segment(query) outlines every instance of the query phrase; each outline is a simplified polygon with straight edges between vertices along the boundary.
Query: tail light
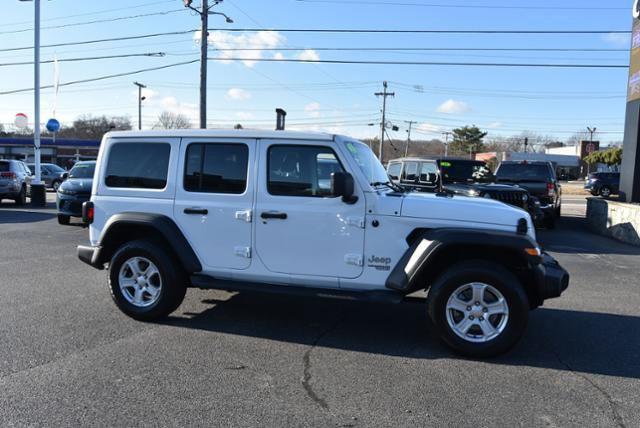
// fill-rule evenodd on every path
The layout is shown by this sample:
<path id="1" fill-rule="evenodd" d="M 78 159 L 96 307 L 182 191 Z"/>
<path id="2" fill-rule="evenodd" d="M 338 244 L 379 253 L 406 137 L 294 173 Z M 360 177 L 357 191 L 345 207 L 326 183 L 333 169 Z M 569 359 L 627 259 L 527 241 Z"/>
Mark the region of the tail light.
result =
<path id="1" fill-rule="evenodd" d="M 547 183 L 547 186 L 548 196 L 553 197 L 555 193 L 555 187 L 553 183 Z"/>
<path id="2" fill-rule="evenodd" d="M 1 174 L 0 172 L 0 177 L 15 180 L 17 177 L 15 172 L 2 172 Z"/>
<path id="3" fill-rule="evenodd" d="M 92 224 L 94 219 L 94 206 L 93 202 L 89 201 L 83 203 L 82 208 L 82 219 L 83 223 L 88 224 Z"/>

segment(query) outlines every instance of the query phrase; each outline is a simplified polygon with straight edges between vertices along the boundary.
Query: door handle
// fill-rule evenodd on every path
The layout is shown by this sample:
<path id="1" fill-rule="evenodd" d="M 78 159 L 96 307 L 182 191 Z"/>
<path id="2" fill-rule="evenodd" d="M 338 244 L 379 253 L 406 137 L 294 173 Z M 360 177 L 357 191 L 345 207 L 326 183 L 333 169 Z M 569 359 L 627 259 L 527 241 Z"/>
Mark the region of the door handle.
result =
<path id="1" fill-rule="evenodd" d="M 194 215 L 207 215 L 209 210 L 200 208 L 195 208 L 191 207 L 193 208 L 185 208 L 184 211 L 185 214 Z"/>
<path id="2" fill-rule="evenodd" d="M 286 213 L 276 212 L 262 212 L 261 214 L 261 218 L 264 219 L 278 219 L 285 220 L 287 219 L 287 215 Z"/>

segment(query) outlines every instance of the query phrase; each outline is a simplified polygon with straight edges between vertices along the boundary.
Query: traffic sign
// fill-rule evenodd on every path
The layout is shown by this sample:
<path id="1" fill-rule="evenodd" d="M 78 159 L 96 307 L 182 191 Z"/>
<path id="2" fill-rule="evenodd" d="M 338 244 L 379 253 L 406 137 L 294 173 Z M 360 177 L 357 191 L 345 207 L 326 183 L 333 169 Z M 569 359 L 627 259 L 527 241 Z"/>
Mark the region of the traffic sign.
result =
<path id="1" fill-rule="evenodd" d="M 61 126 L 59 121 L 57 119 L 51 118 L 49 120 L 46 125 L 46 129 L 50 132 L 54 133 L 58 132 Z"/>

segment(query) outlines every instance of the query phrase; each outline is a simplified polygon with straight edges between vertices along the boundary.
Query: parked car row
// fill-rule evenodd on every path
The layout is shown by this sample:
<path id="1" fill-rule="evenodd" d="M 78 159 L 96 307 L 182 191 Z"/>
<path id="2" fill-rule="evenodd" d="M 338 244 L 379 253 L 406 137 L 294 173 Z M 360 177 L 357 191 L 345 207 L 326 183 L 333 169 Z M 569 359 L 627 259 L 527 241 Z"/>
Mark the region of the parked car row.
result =
<path id="1" fill-rule="evenodd" d="M 403 158 L 390 161 L 387 168 L 390 179 L 396 184 L 407 189 L 426 192 L 441 192 L 465 196 L 494 199 L 527 211 L 537 226 L 554 227 L 556 220 L 560 215 L 562 190 L 552 165 L 547 162 L 502 162 L 493 175 L 486 162 L 481 161 L 447 158 L 437 159 Z"/>

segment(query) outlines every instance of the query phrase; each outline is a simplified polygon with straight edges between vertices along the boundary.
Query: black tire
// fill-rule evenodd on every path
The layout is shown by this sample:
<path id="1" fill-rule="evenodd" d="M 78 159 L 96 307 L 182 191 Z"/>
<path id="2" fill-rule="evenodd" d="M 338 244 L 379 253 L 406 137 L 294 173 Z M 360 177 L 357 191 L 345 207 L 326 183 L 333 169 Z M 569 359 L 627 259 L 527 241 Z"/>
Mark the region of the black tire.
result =
<path id="1" fill-rule="evenodd" d="M 611 188 L 608 186 L 602 186 L 599 190 L 599 194 L 601 197 L 606 199 L 610 197 L 612 192 L 611 193 Z"/>
<path id="2" fill-rule="evenodd" d="M 61 225 L 69 225 L 70 223 L 70 216 L 66 215 L 59 214 L 57 215 L 58 223 Z"/>
<path id="3" fill-rule="evenodd" d="M 22 186 L 20 192 L 16 197 L 14 200 L 16 205 L 20 206 L 25 205 L 27 201 L 27 197 L 26 190 L 25 186 Z"/>
<path id="4" fill-rule="evenodd" d="M 557 218 L 556 219 L 555 209 L 554 212 L 549 214 L 545 216 L 544 220 L 544 224 L 545 228 L 550 229 L 554 229 L 556 228 L 556 224 Z"/>
<path id="5" fill-rule="evenodd" d="M 56 193 L 58 189 L 58 188 L 61 183 L 62 182 L 58 180 L 54 180 L 52 183 L 52 188 Z"/>
<path id="6" fill-rule="evenodd" d="M 560 204 L 556 209 L 555 212 L 556 219 L 557 219 L 561 218 L 562 214 L 562 208 Z"/>
<path id="7" fill-rule="evenodd" d="M 524 333 L 528 320 L 528 314 L 530 307 L 526 293 L 520 281 L 510 272 L 498 264 L 478 260 L 459 263 L 450 268 L 437 279 L 429 291 L 427 302 L 428 313 L 442 340 L 456 352 L 465 356 L 476 358 L 485 358 L 501 354 L 509 350 L 517 343 Z M 502 294 L 508 307 L 508 317 L 502 331 L 495 337 L 484 342 L 475 342 L 465 339 L 458 335 L 450 325 L 447 316 L 447 303 L 454 292 L 460 287 L 472 283 L 484 283 L 494 288 Z"/>
<path id="8" fill-rule="evenodd" d="M 137 240 L 125 244 L 118 249 L 112 258 L 109 267 L 109 286 L 112 298 L 121 311 L 132 318 L 143 321 L 151 321 L 164 318 L 178 308 L 184 299 L 186 292 L 187 276 L 179 267 L 179 263 L 171 253 L 163 247 L 161 243 L 145 240 Z M 119 285 L 119 275 L 124 263 L 134 257 L 142 257 L 148 259 L 157 267 L 161 281 L 159 296 L 155 302 L 149 306 L 145 307 L 136 306 L 128 301 Z"/>

